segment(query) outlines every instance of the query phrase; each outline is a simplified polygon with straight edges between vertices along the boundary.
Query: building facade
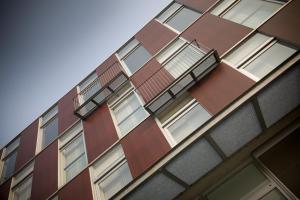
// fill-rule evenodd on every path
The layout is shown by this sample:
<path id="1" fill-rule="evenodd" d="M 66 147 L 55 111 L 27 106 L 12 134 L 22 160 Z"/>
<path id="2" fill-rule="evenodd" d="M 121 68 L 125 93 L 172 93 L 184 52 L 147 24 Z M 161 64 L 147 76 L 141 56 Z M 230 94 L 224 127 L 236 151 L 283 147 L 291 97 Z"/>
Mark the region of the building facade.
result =
<path id="1" fill-rule="evenodd" d="M 81 200 L 124 199 L 144 200 L 151 199 L 190 199 L 211 200 L 260 199 L 267 200 L 300 199 L 300 71 L 299 53 L 300 41 L 300 2 L 295 0 L 177 0 L 172 2 L 138 32 L 125 44 L 23 131 L 0 151 L 0 199 L 65 200 L 77 199 Z"/>

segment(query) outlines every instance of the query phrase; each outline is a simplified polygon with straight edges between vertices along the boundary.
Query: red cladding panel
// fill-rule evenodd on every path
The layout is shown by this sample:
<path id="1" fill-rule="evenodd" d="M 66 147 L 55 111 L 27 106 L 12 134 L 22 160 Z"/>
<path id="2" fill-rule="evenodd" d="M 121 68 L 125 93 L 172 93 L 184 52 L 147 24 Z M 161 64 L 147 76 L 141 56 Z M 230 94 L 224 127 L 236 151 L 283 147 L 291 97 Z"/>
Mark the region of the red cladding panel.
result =
<path id="1" fill-rule="evenodd" d="M 7 180 L 4 184 L 0 185 L 0 199 L 3 200 L 7 200 L 9 196 L 11 181 L 11 179 Z"/>
<path id="2" fill-rule="evenodd" d="M 120 63 L 118 62 L 113 63 L 105 72 L 104 72 L 100 75 L 99 76 L 100 83 L 103 87 L 104 86 L 108 83 L 123 71 L 123 69 Z"/>
<path id="3" fill-rule="evenodd" d="M 182 36 L 187 39 L 191 41 L 195 39 L 197 40 L 197 42 L 206 46 L 210 49 L 214 49 L 217 50 L 220 56 L 235 45 L 238 42 L 249 33 L 253 30 L 252 29 L 216 16 L 215 16 L 208 13 L 203 16 L 199 18 L 196 22 L 185 31 L 183 32 Z"/>
<path id="4" fill-rule="evenodd" d="M 204 12 L 218 1 L 219 0 L 176 0 L 176 2 L 177 2 L 184 5 L 188 7 L 196 10 L 202 13 Z"/>
<path id="5" fill-rule="evenodd" d="M 278 37 L 278 38 L 296 45 L 300 48 L 300 39 L 299 35 L 300 31 L 300 1 L 298 0 L 293 0 L 286 6 L 259 28 L 259 31 L 273 36 Z"/>
<path id="6" fill-rule="evenodd" d="M 31 159 L 35 156 L 35 152 L 37 139 L 38 127 L 38 120 L 35 120 L 32 124 L 27 127 L 20 135 L 20 144 L 18 148 L 17 158 L 16 161 L 15 170 L 17 170 L 19 169 Z"/>
<path id="7" fill-rule="evenodd" d="M 118 62 L 118 60 L 116 56 L 115 55 L 114 53 L 113 55 L 112 55 L 107 59 L 99 66 L 96 68 L 96 72 L 98 76 L 105 72 L 108 68 L 116 62 Z"/>
<path id="8" fill-rule="evenodd" d="M 86 169 L 80 174 L 72 180 L 64 187 L 59 191 L 58 195 L 60 200 L 93 200 L 91 185 L 89 173 L 88 169 Z"/>
<path id="9" fill-rule="evenodd" d="M 152 117 L 149 117 L 137 127 L 126 136 L 121 142 L 123 148 L 133 177 L 136 177 L 145 171 L 163 156 L 168 152 L 171 148 L 155 121 Z"/>
<path id="10" fill-rule="evenodd" d="M 33 176 L 32 191 L 31 199 L 34 200 L 38 200 L 45 199 L 55 192 L 57 190 L 58 180 L 58 144 L 57 140 L 54 142 L 40 153 L 36 158 L 35 160 Z"/>
<path id="11" fill-rule="evenodd" d="M 139 42 L 141 42 L 144 47 L 153 55 L 159 51 L 160 50 L 173 39 L 178 35 L 154 19 L 151 21 L 136 34 L 135 37 Z"/>
<path id="12" fill-rule="evenodd" d="M 89 162 L 90 162 L 95 159 L 98 155 L 102 153 L 109 147 L 118 140 L 118 136 L 115 128 L 108 108 L 106 104 L 101 105 L 96 111 L 85 120 L 83 122 L 84 131 L 87 151 L 88 158 Z"/>
<path id="13" fill-rule="evenodd" d="M 73 98 L 77 95 L 77 91 L 75 86 L 71 91 L 70 91 L 63 97 L 59 100 L 58 105 L 58 124 L 59 134 L 66 130 L 68 128 L 79 119 L 74 115 L 74 107 Z"/>
<path id="14" fill-rule="evenodd" d="M 174 81 L 174 79 L 170 73 L 166 70 L 163 68 L 160 69 L 160 70 L 148 79 L 142 84 L 137 88 L 143 98 L 145 102 L 146 103 L 147 103 L 153 99 L 159 94 L 166 88 Z"/>
<path id="15" fill-rule="evenodd" d="M 190 89 L 191 95 L 198 100 L 198 102 L 208 110 L 211 114 L 215 114 L 222 110 L 226 106 L 242 94 L 248 89 L 255 84 L 255 82 L 236 70 L 229 66 L 221 62 L 214 70 L 197 84 Z"/>

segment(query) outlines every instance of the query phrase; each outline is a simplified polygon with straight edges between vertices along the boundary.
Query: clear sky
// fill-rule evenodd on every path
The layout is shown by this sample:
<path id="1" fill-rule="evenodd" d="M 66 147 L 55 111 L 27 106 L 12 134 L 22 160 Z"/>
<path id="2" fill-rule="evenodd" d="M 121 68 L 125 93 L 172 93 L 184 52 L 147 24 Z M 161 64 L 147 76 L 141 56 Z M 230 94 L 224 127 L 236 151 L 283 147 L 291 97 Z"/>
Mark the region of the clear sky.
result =
<path id="1" fill-rule="evenodd" d="M 0 124 L 0 148 L 7 143 L 18 134 L 93 70 L 130 38 L 166 6 L 171 0 L 47 0 L 28 0 L 24 1 L 14 0 L 2 0 L 0 4 L 0 104 L 1 117 Z"/>

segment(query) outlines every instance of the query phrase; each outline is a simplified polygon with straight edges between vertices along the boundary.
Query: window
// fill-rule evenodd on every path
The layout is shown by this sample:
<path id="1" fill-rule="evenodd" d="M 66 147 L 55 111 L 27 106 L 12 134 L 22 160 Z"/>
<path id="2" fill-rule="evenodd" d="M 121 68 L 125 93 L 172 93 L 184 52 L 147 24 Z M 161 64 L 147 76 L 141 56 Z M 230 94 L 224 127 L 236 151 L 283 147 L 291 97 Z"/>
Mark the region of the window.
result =
<path id="1" fill-rule="evenodd" d="M 172 4 L 157 17 L 157 20 L 166 25 L 173 28 L 174 29 L 179 32 L 183 31 L 201 16 L 201 14 L 185 7 L 175 2 Z"/>
<path id="2" fill-rule="evenodd" d="M 129 82 L 125 87 L 125 91 L 121 89 L 122 93 L 118 93 L 119 97 L 109 101 L 109 105 L 112 113 L 114 121 L 117 126 L 117 129 L 119 133 L 119 137 L 121 138 L 129 132 L 139 124 L 145 119 L 149 116 L 148 112 L 144 109 L 142 100 L 141 100 L 136 92 Z"/>
<path id="3" fill-rule="evenodd" d="M 83 131 L 81 122 L 79 122 L 76 124 L 65 133 L 59 139 L 60 164 L 60 169 L 61 167 L 60 174 L 61 172 L 60 179 L 60 185 L 62 185 L 69 181 L 85 168 L 87 164 L 87 159 L 86 155 L 84 139 L 83 135 Z"/>
<path id="4" fill-rule="evenodd" d="M 54 141 L 58 134 L 58 117 L 57 119 L 58 108 L 59 107 L 55 106 L 52 108 L 45 114 L 40 118 L 40 123 L 39 128 L 40 126 L 38 141 L 38 146 L 37 144 L 38 151 L 42 150 L 52 142 Z"/>
<path id="5" fill-rule="evenodd" d="M 32 178 L 34 163 L 32 162 L 14 177 L 13 178 L 12 182 L 10 195 L 9 199 L 16 200 L 29 200 L 31 197 Z"/>
<path id="6" fill-rule="evenodd" d="M 200 104 L 187 93 L 177 99 L 170 105 L 164 110 L 158 113 L 157 117 L 161 124 L 161 126 L 166 134 L 167 139 L 171 145 L 171 146 L 175 146 L 177 144 L 189 135 L 209 119 L 211 116 Z"/>
<path id="7" fill-rule="evenodd" d="M 178 38 L 161 52 L 158 54 L 156 58 L 164 67 L 174 78 L 178 78 L 181 75 L 187 70 L 191 67 L 204 56 L 204 54 L 200 49 L 196 47 L 192 44 L 190 44 L 181 38 Z"/>
<path id="8" fill-rule="evenodd" d="M 4 182 L 6 180 L 11 177 L 14 172 L 16 159 L 17 155 L 17 149 L 19 145 L 20 141 L 20 138 L 17 138 L 10 144 L 6 147 L 5 147 L 3 151 L 1 160 L 0 164 L 1 174 L 0 184 Z"/>
<path id="9" fill-rule="evenodd" d="M 132 180 L 132 176 L 130 172 L 129 167 L 122 148 L 121 145 L 116 146 L 98 160 L 94 163 L 90 170 L 92 176 L 91 180 L 93 181 L 93 188 L 95 199 L 108 199 L 110 198 L 125 186 Z"/>
<path id="10" fill-rule="evenodd" d="M 224 58 L 225 62 L 235 67 L 239 68 L 252 76 L 256 81 L 262 78 L 270 72 L 295 53 L 296 51 L 295 49 L 288 47 L 280 43 L 273 38 L 264 35 L 259 33 L 257 33 L 243 43 Z"/>
<path id="11" fill-rule="evenodd" d="M 97 72 L 94 72 L 85 79 L 79 84 L 77 88 L 79 96 L 79 103 L 81 104 L 85 102 L 87 100 L 94 94 L 98 91 L 99 91 L 101 87 L 100 82 L 96 73 Z"/>
<path id="12" fill-rule="evenodd" d="M 138 70 L 149 60 L 151 56 L 147 50 L 143 47 L 139 41 L 134 38 L 131 40 L 123 47 L 117 52 L 117 55 L 123 65 L 128 75 L 132 75 L 133 74 Z"/>
<path id="13" fill-rule="evenodd" d="M 284 1 L 274 0 L 271 1 L 267 0 L 243 0 L 239 1 L 235 0 L 224 0 L 211 12 L 212 14 L 219 15 L 224 18 L 232 21 L 252 28 L 256 28 L 261 24 L 281 7 L 285 3 Z"/>
<path id="14" fill-rule="evenodd" d="M 283 200 L 287 199 L 280 191 L 278 187 L 275 183 L 268 179 L 263 173 L 258 170 L 254 164 L 250 164 L 238 172 L 234 175 L 230 177 L 224 182 L 207 195 L 207 200 L 223 200 L 225 195 L 227 199 L 235 200 L 242 199 L 259 199 L 268 200 L 272 199 Z"/>

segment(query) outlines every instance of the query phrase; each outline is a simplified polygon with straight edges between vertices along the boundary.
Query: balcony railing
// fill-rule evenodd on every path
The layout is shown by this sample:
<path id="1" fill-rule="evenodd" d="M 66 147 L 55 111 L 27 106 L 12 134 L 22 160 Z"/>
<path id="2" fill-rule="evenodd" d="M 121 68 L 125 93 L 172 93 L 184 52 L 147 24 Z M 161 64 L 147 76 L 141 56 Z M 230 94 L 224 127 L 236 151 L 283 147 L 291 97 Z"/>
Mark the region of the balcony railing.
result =
<path id="1" fill-rule="evenodd" d="M 128 77 L 122 69 L 121 65 L 117 62 L 115 62 L 106 70 L 102 73 L 91 83 L 79 93 L 77 95 L 73 100 L 75 109 L 74 114 L 83 119 L 84 119 L 88 116 L 103 103 L 104 103 L 109 96 L 120 89 L 123 84 L 128 81 Z"/>
<path id="2" fill-rule="evenodd" d="M 145 108 L 152 114 L 157 112 L 164 107 L 176 99 L 176 97 L 182 94 L 217 66 L 219 59 L 217 52 L 214 50 L 209 50 L 205 47 L 201 45 L 201 48 L 196 40 L 195 40 L 185 45 L 180 48 L 162 62 L 163 67 L 157 71 L 148 79 L 144 82 L 137 88 L 144 99 L 145 103 Z"/>

